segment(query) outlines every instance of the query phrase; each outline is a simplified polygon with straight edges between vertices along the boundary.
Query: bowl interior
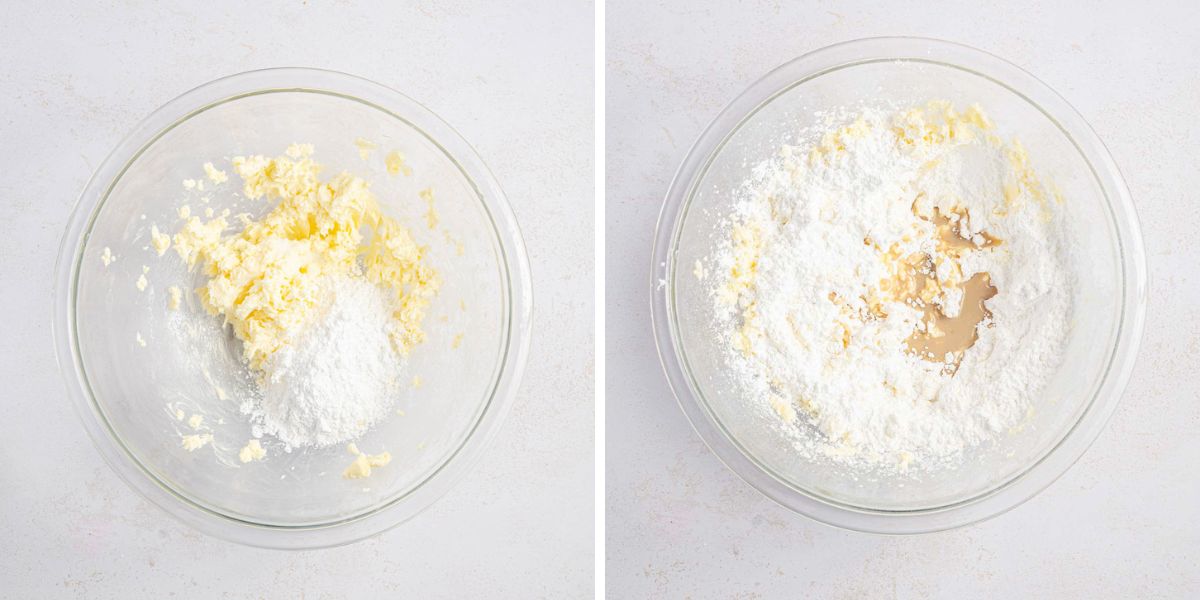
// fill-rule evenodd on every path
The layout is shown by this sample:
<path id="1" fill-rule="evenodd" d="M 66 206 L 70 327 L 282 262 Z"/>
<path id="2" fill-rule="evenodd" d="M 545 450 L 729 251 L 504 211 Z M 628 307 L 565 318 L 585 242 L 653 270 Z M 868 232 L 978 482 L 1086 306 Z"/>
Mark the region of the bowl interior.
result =
<path id="1" fill-rule="evenodd" d="M 1095 397 L 1116 345 L 1124 284 L 1115 218 L 1093 170 L 1064 129 L 1032 101 L 997 81 L 959 66 L 924 60 L 875 60 L 837 67 L 797 82 L 784 89 L 746 116 L 710 157 L 691 186 L 674 237 L 668 302 L 674 341 L 694 393 L 720 430 L 759 467 L 792 489 L 836 504 L 878 511 L 908 511 L 943 507 L 974 498 L 1007 483 L 1046 456 L 1071 430 Z M 725 368 L 726 354 L 714 335 L 714 312 L 704 284 L 691 274 L 696 259 L 707 261 L 728 232 L 723 225 L 752 168 L 773 156 L 782 145 L 810 143 L 827 128 L 819 114 L 864 106 L 863 97 L 880 106 L 903 108 L 942 98 L 962 107 L 979 102 L 1006 139 L 1015 136 L 1024 144 L 1042 180 L 1056 183 L 1066 201 L 1061 207 L 1069 226 L 1074 251 L 1074 314 L 1064 361 L 1024 424 L 995 443 L 974 449 L 958 469 L 924 473 L 915 470 L 901 476 L 850 472 L 832 462 L 802 459 L 791 449 L 792 442 L 767 403 L 748 398 Z"/>
<path id="2" fill-rule="evenodd" d="M 236 96 L 191 112 L 146 144 L 112 182 L 85 229 L 73 306 L 79 357 L 96 413 L 128 454 L 161 485 L 195 505 L 236 520 L 275 526 L 309 526 L 333 523 L 368 513 L 412 492 L 450 460 L 471 435 L 492 398 L 501 367 L 511 299 L 498 234 L 478 188 L 455 159 L 425 133 L 401 117 L 362 100 L 327 92 L 287 89 Z M 190 273 L 172 250 L 160 258 L 149 245 L 152 225 L 172 234 L 181 224 L 176 211 L 185 204 L 198 216 L 207 208 L 259 215 L 271 209 L 273 202 L 235 198 L 241 184 L 227 160 L 238 155 L 277 155 L 294 143 L 313 143 L 325 177 L 347 170 L 368 180 L 385 213 L 407 225 L 444 281 L 424 321 L 428 339 L 412 351 L 401 380 L 420 376 L 421 386 L 408 386 L 396 400 L 396 412 L 356 442 L 367 453 L 391 452 L 392 463 L 362 480 L 343 480 L 342 473 L 353 458 L 343 446 L 287 452 L 269 436 L 263 439 L 267 458 L 242 465 L 236 453 L 251 437 L 250 423 L 238 408 L 253 387 L 253 377 L 240 360 L 240 343 L 216 317 L 205 314 L 192 290 L 204 281 L 200 273 Z M 196 433 L 175 417 L 175 411 L 203 416 L 214 443 L 189 453 L 181 445 L 181 435 Z M 184 179 L 205 180 L 202 164 L 210 161 L 230 174 L 228 182 L 201 190 L 183 188 Z M 394 149 L 405 153 L 413 176 L 388 175 L 383 156 Z M 426 204 L 417 191 L 433 187 L 440 224 L 433 230 L 425 225 Z M 184 300 L 178 312 L 167 309 L 167 288 L 181 288 Z M 354 141 L 361 137 L 378 145 L 365 161 Z M 147 267 L 148 287 L 140 292 L 134 283 Z M 117 258 L 107 268 L 100 259 L 105 247 Z"/>

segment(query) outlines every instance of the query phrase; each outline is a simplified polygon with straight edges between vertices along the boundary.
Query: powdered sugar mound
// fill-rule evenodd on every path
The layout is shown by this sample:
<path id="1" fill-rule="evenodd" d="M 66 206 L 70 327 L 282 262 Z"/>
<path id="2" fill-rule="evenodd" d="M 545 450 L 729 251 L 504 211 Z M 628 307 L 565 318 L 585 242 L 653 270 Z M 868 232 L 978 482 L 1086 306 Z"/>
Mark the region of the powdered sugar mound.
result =
<path id="1" fill-rule="evenodd" d="M 388 291 L 362 278 L 339 275 L 325 278 L 320 284 L 325 294 L 325 307 L 315 321 L 275 352 L 264 366 L 261 400 L 244 405 L 243 410 L 251 414 L 257 434 L 273 434 L 288 447 L 319 447 L 346 442 L 357 437 L 389 413 L 396 397 L 404 362 L 392 345 L 389 335 L 392 319 L 392 306 Z"/>

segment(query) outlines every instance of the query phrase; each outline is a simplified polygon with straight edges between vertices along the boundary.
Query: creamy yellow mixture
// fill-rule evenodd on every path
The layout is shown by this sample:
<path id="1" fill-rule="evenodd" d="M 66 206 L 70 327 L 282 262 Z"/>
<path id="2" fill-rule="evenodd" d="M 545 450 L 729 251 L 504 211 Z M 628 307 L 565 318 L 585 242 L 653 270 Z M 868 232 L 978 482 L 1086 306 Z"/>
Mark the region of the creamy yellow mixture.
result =
<path id="1" fill-rule="evenodd" d="M 186 205 L 177 210 L 184 224 L 173 237 L 152 225 L 150 246 L 160 257 L 173 247 L 191 271 L 199 266 L 208 281 L 195 291 L 202 306 L 211 314 L 222 316 L 243 344 L 243 357 L 252 368 L 262 370 L 270 357 L 315 318 L 323 297 L 319 282 L 330 275 L 358 276 L 391 291 L 393 310 L 389 331 L 394 348 L 404 356 L 425 338 L 422 326 L 428 304 L 439 288 L 439 274 L 427 263 L 426 248 L 418 245 L 404 226 L 383 215 L 367 181 L 344 172 L 322 180 L 322 167 L 312 159 L 313 146 L 294 143 L 283 156 L 272 158 L 259 155 L 233 158 L 233 171 L 243 180 L 242 195 L 251 200 L 266 199 L 277 204 L 257 221 L 245 213 L 232 217 L 242 230 L 227 237 L 231 218 L 228 209 L 217 214 L 206 206 L 203 220 Z M 348 479 L 364 478 L 391 461 L 390 453 L 364 454 L 352 444 L 348 447 L 355 459 L 342 475 Z M 214 442 L 202 415 L 194 414 L 185 423 L 194 432 L 181 436 L 181 444 L 189 453 Z M 261 460 L 267 455 L 259 439 L 250 439 L 237 455 L 242 464 Z M 402 153 L 393 150 L 383 160 L 390 175 L 413 174 Z M 427 208 L 422 218 L 431 230 L 439 224 L 431 188 L 419 192 Z M 227 174 L 210 163 L 203 164 L 205 178 L 215 185 L 229 180 Z M 167 309 L 179 310 L 184 292 L 173 285 L 167 289 Z M 377 145 L 361 138 L 354 142 L 364 160 Z M 186 189 L 204 190 L 204 178 L 183 182 Z M 106 247 L 101 258 L 106 266 L 117 259 Z M 145 290 L 148 268 L 144 267 L 136 288 Z M 173 415 L 182 423 L 186 415 L 177 407 Z M 421 386 L 420 378 L 414 375 L 413 388 Z M 217 388 L 218 397 L 225 400 L 225 393 Z M 137 342 L 146 346 L 139 332 Z"/>
<path id="2" fill-rule="evenodd" d="M 195 292 L 209 313 L 223 315 L 243 344 L 244 357 L 253 368 L 261 368 L 268 357 L 286 343 L 289 333 L 309 323 L 320 303 L 319 282 L 325 275 L 361 275 L 394 291 L 392 339 L 397 351 L 404 354 L 426 337 L 422 329 L 425 310 L 439 286 L 438 273 L 427 264 L 424 248 L 416 244 L 406 227 L 383 215 L 365 180 L 343 172 L 327 180 L 320 179 L 321 166 L 312 160 L 312 145 L 292 145 L 284 156 L 269 158 L 260 155 L 233 158 L 234 171 L 244 180 L 243 193 L 248 198 L 278 200 L 278 205 L 256 222 L 243 216 L 244 230 L 232 237 L 221 236 L 229 226 L 226 213 L 205 221 L 193 215 L 173 238 L 173 247 L 190 268 L 200 263 L 209 281 Z"/>

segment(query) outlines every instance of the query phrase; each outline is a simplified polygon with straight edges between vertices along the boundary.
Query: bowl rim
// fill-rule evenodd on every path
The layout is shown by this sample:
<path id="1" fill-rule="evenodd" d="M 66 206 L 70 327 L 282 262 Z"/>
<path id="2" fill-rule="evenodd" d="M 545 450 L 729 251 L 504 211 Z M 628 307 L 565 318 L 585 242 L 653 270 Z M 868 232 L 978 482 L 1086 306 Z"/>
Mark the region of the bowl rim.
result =
<path id="1" fill-rule="evenodd" d="M 1137 214 L 1124 179 L 1106 147 L 1080 114 L 1059 94 L 1032 75 L 1002 58 L 960 43 L 920 37 L 877 37 L 845 41 L 804 54 L 766 73 L 728 104 L 698 136 L 673 177 L 659 216 L 653 244 L 650 285 L 651 317 L 658 354 L 672 392 L 697 434 L 729 469 L 764 495 L 788 509 L 827 524 L 856 531 L 890 534 L 924 533 L 960 527 L 1002 514 L 1030 499 L 1066 472 L 1098 437 L 1118 403 L 1134 367 L 1143 332 L 1148 292 L 1146 257 Z M 699 179 L 728 139 L 760 108 L 790 88 L 834 70 L 877 61 L 927 62 L 960 69 L 986 78 L 1019 95 L 1050 118 L 1073 144 L 1088 164 L 1104 197 L 1116 236 L 1122 286 L 1116 339 L 1094 398 L 1062 439 L 1035 463 L 1002 484 L 971 498 L 943 506 L 912 510 L 882 510 L 848 505 L 783 481 L 742 450 L 707 407 L 686 362 L 677 329 L 674 307 L 674 286 L 676 249 L 684 218 Z"/>
<path id="2" fill-rule="evenodd" d="M 499 429 L 514 400 L 527 361 L 532 330 L 532 283 L 526 247 L 514 214 L 497 180 L 472 146 L 438 115 L 403 93 L 364 78 L 332 70 L 301 67 L 279 67 L 242 72 L 204 83 L 170 100 L 143 119 L 113 149 L 95 171 L 73 206 L 56 258 L 52 303 L 51 334 L 55 344 L 56 360 L 70 403 L 103 459 L 130 488 L 177 519 L 208 535 L 252 546 L 282 549 L 308 549 L 343 545 L 376 535 L 417 515 L 452 488 L 472 468 Z M 78 277 L 90 228 L 104 200 L 126 168 L 163 133 L 204 110 L 243 97 L 272 92 L 306 92 L 327 94 L 366 104 L 414 127 L 451 160 L 475 189 L 483 210 L 488 214 L 495 238 L 505 294 L 505 332 L 489 393 L 458 448 L 412 489 L 352 516 L 310 525 L 286 526 L 253 522 L 214 510 L 172 488 L 134 457 L 112 431 L 88 384 L 79 351 L 74 306 Z"/>

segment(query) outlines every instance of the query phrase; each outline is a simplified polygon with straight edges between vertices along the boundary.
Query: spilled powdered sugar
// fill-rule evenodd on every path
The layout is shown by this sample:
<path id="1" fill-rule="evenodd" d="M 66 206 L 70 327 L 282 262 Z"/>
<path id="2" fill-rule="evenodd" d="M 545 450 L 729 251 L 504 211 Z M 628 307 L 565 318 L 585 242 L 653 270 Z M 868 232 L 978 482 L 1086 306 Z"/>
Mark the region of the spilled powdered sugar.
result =
<path id="1" fill-rule="evenodd" d="M 1002 142 L 978 108 L 959 113 L 946 103 L 935 103 L 907 112 L 866 111 L 846 128 L 834 129 L 809 147 L 784 147 L 775 158 L 759 166 L 740 192 L 729 222 L 728 240 L 707 262 L 717 277 L 709 277 L 719 331 L 727 347 L 728 363 L 755 410 L 771 410 L 783 420 L 800 454 L 830 458 L 851 466 L 888 469 L 933 468 L 957 465 L 965 450 L 992 441 L 1025 420 L 1060 363 L 1072 307 L 1069 249 L 1056 193 L 1037 179 L 1020 144 Z M 940 261 L 932 277 L 945 284 L 987 272 L 998 293 L 984 303 L 991 316 L 975 328 L 979 339 L 960 356 L 956 367 L 913 354 L 904 342 L 924 327 L 922 310 L 910 302 L 882 299 L 896 270 L 882 256 L 890 250 L 894 256 L 930 256 Z M 932 223 L 918 214 L 960 214 L 959 235 L 980 245 L 983 233 L 1003 240 L 995 247 L 971 247 L 956 260 L 941 260 Z M 962 302 L 961 288 L 946 284 L 933 302 L 952 317 Z"/>
<path id="2" fill-rule="evenodd" d="M 396 398 L 404 362 L 393 346 L 388 332 L 393 323 L 391 301 L 387 290 L 360 277 L 338 275 L 326 277 L 321 285 L 325 298 L 324 307 L 314 322 L 294 334 L 294 338 L 273 354 L 264 366 L 264 375 L 260 383 L 261 397 L 243 404 L 242 411 L 251 415 L 256 435 L 273 434 L 288 447 L 319 447 L 345 442 L 357 437 L 388 414 Z"/>

